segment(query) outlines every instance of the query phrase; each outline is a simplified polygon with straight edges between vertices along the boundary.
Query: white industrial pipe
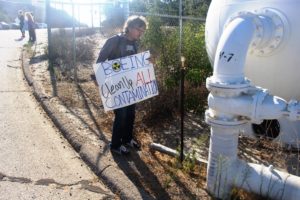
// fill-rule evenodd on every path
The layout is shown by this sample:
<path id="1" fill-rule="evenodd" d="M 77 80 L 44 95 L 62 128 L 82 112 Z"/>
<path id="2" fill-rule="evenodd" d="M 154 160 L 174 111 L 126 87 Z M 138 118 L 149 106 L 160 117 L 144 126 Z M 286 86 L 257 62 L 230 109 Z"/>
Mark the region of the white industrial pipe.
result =
<path id="1" fill-rule="evenodd" d="M 246 191 L 253 192 L 262 196 L 266 196 L 270 199 L 280 199 L 299 200 L 300 194 L 299 185 L 300 187 L 300 181 L 299 177 L 286 173 L 277 170 L 271 165 L 268 167 L 261 165 L 244 162 L 240 160 L 236 163 L 237 167 L 232 168 L 234 169 L 238 169 L 238 171 L 234 171 L 235 177 L 233 181 L 233 185 L 237 187 L 245 189 Z"/>
<path id="2" fill-rule="evenodd" d="M 227 199 L 229 193 L 233 185 L 229 177 L 234 177 L 232 173 L 232 165 L 237 159 L 237 155 L 238 147 L 237 149 L 238 141 L 238 129 L 233 128 L 229 125 L 230 126 L 219 126 L 215 125 L 211 127 L 211 132 L 209 152 L 209 156 L 207 168 L 207 190 L 211 193 L 216 197 L 220 198 Z"/>
<path id="3" fill-rule="evenodd" d="M 219 198 L 227 198 L 233 186 L 240 187 L 252 192 L 274 199 L 300 199 L 300 177 L 295 176 L 274 170 L 273 167 L 266 167 L 253 164 L 248 164 L 237 159 L 238 135 L 243 126 L 250 121 L 258 123 L 265 119 L 277 119 L 282 117 L 286 117 L 293 120 L 298 120 L 300 116 L 300 107 L 298 102 L 292 100 L 289 104 L 281 98 L 270 95 L 267 91 L 260 88 L 251 86 L 250 81 L 246 79 L 244 73 L 247 54 L 249 50 L 264 49 L 269 46 L 274 44 L 274 34 L 278 28 L 277 12 L 274 12 L 274 18 L 269 15 L 258 14 L 247 12 L 239 12 L 238 14 L 229 19 L 218 43 L 214 61 L 214 69 L 213 76 L 207 79 L 207 87 L 211 92 L 208 98 L 209 109 L 206 112 L 206 120 L 211 126 L 211 133 L 207 174 L 207 188 L 213 195 Z M 275 51 L 276 45 L 272 46 Z"/>
<path id="4" fill-rule="evenodd" d="M 250 192 L 252 192 L 262 196 L 268 197 L 268 199 L 281 199 L 298 200 L 300 196 L 300 189 L 299 191 L 300 180 L 298 176 L 296 176 L 276 170 L 272 165 L 266 167 L 262 165 L 250 163 L 237 159 L 225 157 L 218 157 L 218 159 L 210 162 L 209 164 L 214 163 L 217 167 L 217 171 L 215 171 L 215 176 L 209 175 L 207 176 L 211 176 L 207 183 L 207 186 L 212 189 L 211 192 L 217 197 L 224 199 L 230 199 L 230 190 L 234 187 L 240 188 Z M 225 133 L 222 130 L 221 134 Z"/>
<path id="5" fill-rule="evenodd" d="M 249 13 L 249 16 L 238 17 L 227 25 L 226 29 L 222 35 L 222 39 L 219 41 L 217 50 L 218 54 L 215 57 L 215 65 L 213 74 L 213 78 L 215 82 L 226 83 L 234 84 L 244 82 L 244 65 L 249 45 L 254 35 L 255 31 L 255 26 L 253 18 Z"/>
<path id="6" fill-rule="evenodd" d="M 225 126 L 227 127 L 216 126 L 212 126 L 211 131 L 210 149 L 209 150 L 210 156 L 208 164 L 207 187 L 212 194 L 218 198 L 227 199 L 229 198 L 230 192 L 233 187 L 241 188 L 249 192 L 252 192 L 269 198 L 270 199 L 275 199 L 298 200 L 300 196 L 300 177 L 283 172 L 277 171 L 271 164 L 268 168 L 262 165 L 247 163 L 241 160 L 237 159 L 238 129 L 235 127 Z"/>
<path id="7" fill-rule="evenodd" d="M 205 35 L 206 47 L 211 63 L 214 63 L 215 58 L 219 56 L 217 50 L 218 45 L 221 36 L 228 27 L 229 22 L 243 13 L 249 12 L 259 17 L 255 20 L 256 32 L 247 53 L 244 70 L 245 76 L 250 80 L 252 84 L 265 88 L 272 94 L 283 98 L 288 101 L 292 99 L 300 100 L 299 80 L 300 68 L 300 56 L 298 55 L 300 50 L 300 22 L 299 18 L 300 0 L 233 0 L 212 0 L 207 15 L 205 29 Z M 255 137 L 260 134 L 254 126 L 265 129 L 264 124 L 267 123 L 271 122 L 273 127 L 276 132 L 272 139 L 274 142 L 278 142 L 283 146 L 295 148 L 299 148 L 300 144 L 300 122 L 288 120 L 289 119 L 283 118 L 265 122 L 263 124 L 253 125 L 250 121 L 245 127 L 244 133 L 250 136 Z M 244 37 L 240 36 L 241 40 Z"/>
<path id="8" fill-rule="evenodd" d="M 219 112 L 226 113 L 234 115 L 240 115 L 248 118 L 254 122 L 261 122 L 265 119 L 274 119 L 280 118 L 288 114 L 286 108 L 287 110 L 287 105 L 286 101 L 278 97 L 270 95 L 263 91 L 257 91 L 254 95 L 248 94 L 242 94 L 242 95 L 230 98 L 221 96 L 215 95 L 211 93 L 208 97 L 208 104 L 210 108 Z"/>

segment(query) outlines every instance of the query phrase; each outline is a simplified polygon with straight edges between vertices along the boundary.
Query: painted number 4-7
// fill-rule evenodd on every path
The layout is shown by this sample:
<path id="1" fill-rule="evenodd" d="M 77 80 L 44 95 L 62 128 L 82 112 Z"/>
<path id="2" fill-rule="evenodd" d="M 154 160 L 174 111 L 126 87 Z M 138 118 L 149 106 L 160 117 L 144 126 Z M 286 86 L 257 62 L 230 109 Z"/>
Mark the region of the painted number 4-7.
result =
<path id="1" fill-rule="evenodd" d="M 225 59 L 227 62 L 231 62 L 229 61 L 233 58 L 234 54 L 232 53 L 226 53 L 223 51 L 221 52 L 220 53 L 219 57 L 220 61 L 221 59 Z"/>

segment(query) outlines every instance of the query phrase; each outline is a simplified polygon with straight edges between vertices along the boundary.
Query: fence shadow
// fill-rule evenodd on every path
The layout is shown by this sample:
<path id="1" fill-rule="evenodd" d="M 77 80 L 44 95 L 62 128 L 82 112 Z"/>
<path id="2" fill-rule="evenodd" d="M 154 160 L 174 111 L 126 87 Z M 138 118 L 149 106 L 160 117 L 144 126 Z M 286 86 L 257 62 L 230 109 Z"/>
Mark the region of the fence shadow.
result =
<path id="1" fill-rule="evenodd" d="M 100 135 L 97 135 L 101 138 L 100 139 L 107 143 L 110 141 L 106 138 L 106 137 L 104 133 L 102 132 L 101 128 L 96 119 L 93 113 L 89 104 L 87 95 L 86 94 L 80 85 L 81 84 L 77 84 L 77 88 L 82 98 L 82 100 L 84 104 L 84 106 L 87 111 L 87 113 L 89 117 L 92 121 L 95 127 L 96 127 L 97 133 Z"/>
<path id="2" fill-rule="evenodd" d="M 185 199 L 199 199 L 199 195 L 198 197 L 197 195 L 192 193 L 192 192 L 188 187 L 188 185 L 187 185 L 181 181 L 180 180 L 178 177 L 173 177 L 174 182 L 181 188 L 185 196 Z M 154 156 L 160 165 L 161 166 L 163 167 L 166 172 L 167 173 L 172 174 L 172 171 L 171 171 L 163 165 L 161 161 L 157 158 L 155 154 L 154 155 Z M 199 178 L 203 180 L 206 178 Z"/>
<path id="3" fill-rule="evenodd" d="M 87 111 L 87 115 L 89 118 L 93 123 L 94 127 L 96 127 L 96 129 L 94 129 L 86 119 L 73 111 L 72 109 L 61 100 L 61 103 L 69 110 L 71 114 L 75 116 L 94 134 L 99 137 L 99 139 L 105 141 L 103 142 L 107 143 L 109 142 L 102 130 L 95 117 L 93 113 L 89 104 L 87 95 L 79 84 L 76 84 L 76 86 L 81 97 L 82 101 L 84 105 L 85 110 Z M 54 71 L 52 67 L 49 67 L 49 70 L 52 88 L 53 92 L 53 96 L 58 96 L 59 100 L 60 99 L 57 93 L 57 84 L 56 77 Z"/>
<path id="4" fill-rule="evenodd" d="M 151 171 L 147 165 L 140 157 L 138 152 L 131 151 L 131 155 L 126 158 L 123 156 L 112 154 L 114 161 L 119 164 L 118 165 L 119 167 L 126 175 L 137 187 L 141 192 L 141 194 L 145 191 L 149 192 L 153 197 L 154 195 L 154 199 L 160 199 L 169 200 L 171 199 L 169 195 L 163 187 L 158 180 L 157 176 Z"/>
<path id="5" fill-rule="evenodd" d="M 44 55 L 40 55 L 32 57 L 31 58 L 29 62 L 29 64 L 36 64 L 44 61 L 48 59 L 46 58 L 48 58 L 46 54 L 42 54 Z"/>
<path id="6" fill-rule="evenodd" d="M 184 120 L 184 149 L 187 150 L 192 150 L 196 148 L 205 153 L 208 151 L 203 149 L 208 149 L 209 136 L 205 137 L 203 135 L 208 135 L 209 131 L 209 127 L 200 116 L 190 113 L 186 113 Z M 154 143 L 159 143 L 163 145 L 173 149 L 177 149 L 180 145 L 180 140 L 181 128 L 180 124 L 181 122 L 179 118 L 177 118 L 164 122 L 159 121 L 156 123 L 160 123 L 164 126 L 157 129 L 152 133 Z M 193 145 L 198 141 L 196 140 L 201 140 L 201 146 L 197 146 Z"/>

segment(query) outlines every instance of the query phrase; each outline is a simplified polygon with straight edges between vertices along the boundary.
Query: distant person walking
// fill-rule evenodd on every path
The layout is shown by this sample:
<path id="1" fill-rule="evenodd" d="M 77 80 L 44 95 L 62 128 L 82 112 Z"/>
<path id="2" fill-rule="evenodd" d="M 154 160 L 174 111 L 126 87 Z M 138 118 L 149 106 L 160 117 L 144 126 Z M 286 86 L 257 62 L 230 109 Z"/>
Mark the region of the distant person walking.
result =
<path id="1" fill-rule="evenodd" d="M 110 38 L 106 41 L 99 54 L 97 61 L 97 63 L 115 59 L 136 54 L 138 51 L 137 42 L 143 34 L 147 26 L 147 22 L 145 18 L 141 16 L 130 16 L 125 23 L 123 29 L 123 33 L 114 36 Z M 133 139 L 133 129 L 135 118 L 135 104 L 120 108 L 114 110 L 115 117 L 113 125 L 112 135 L 112 139 L 110 145 L 111 151 L 116 153 L 125 155 L 131 153 L 127 147 L 135 148 L 136 149 L 140 149 L 140 145 L 137 141 Z"/>
<path id="2" fill-rule="evenodd" d="M 18 11 L 19 26 L 20 30 L 22 35 L 21 38 L 25 38 L 25 16 L 23 11 L 21 10 Z"/>
<path id="3" fill-rule="evenodd" d="M 29 42 L 33 42 L 32 43 L 36 41 L 36 38 L 35 25 L 34 19 L 31 13 L 30 12 L 26 12 L 26 16 L 28 25 L 29 38 Z"/>

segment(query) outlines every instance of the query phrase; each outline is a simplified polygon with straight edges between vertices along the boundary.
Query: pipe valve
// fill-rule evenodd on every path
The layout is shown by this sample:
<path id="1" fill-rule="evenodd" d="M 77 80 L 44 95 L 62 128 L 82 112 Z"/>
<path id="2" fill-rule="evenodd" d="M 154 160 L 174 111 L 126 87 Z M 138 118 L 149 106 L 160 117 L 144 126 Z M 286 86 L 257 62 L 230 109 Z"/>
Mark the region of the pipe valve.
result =
<path id="1" fill-rule="evenodd" d="M 288 104 L 288 108 L 287 108 L 289 113 L 288 118 L 293 121 L 300 120 L 300 105 L 298 101 L 294 100 L 290 100 Z"/>

